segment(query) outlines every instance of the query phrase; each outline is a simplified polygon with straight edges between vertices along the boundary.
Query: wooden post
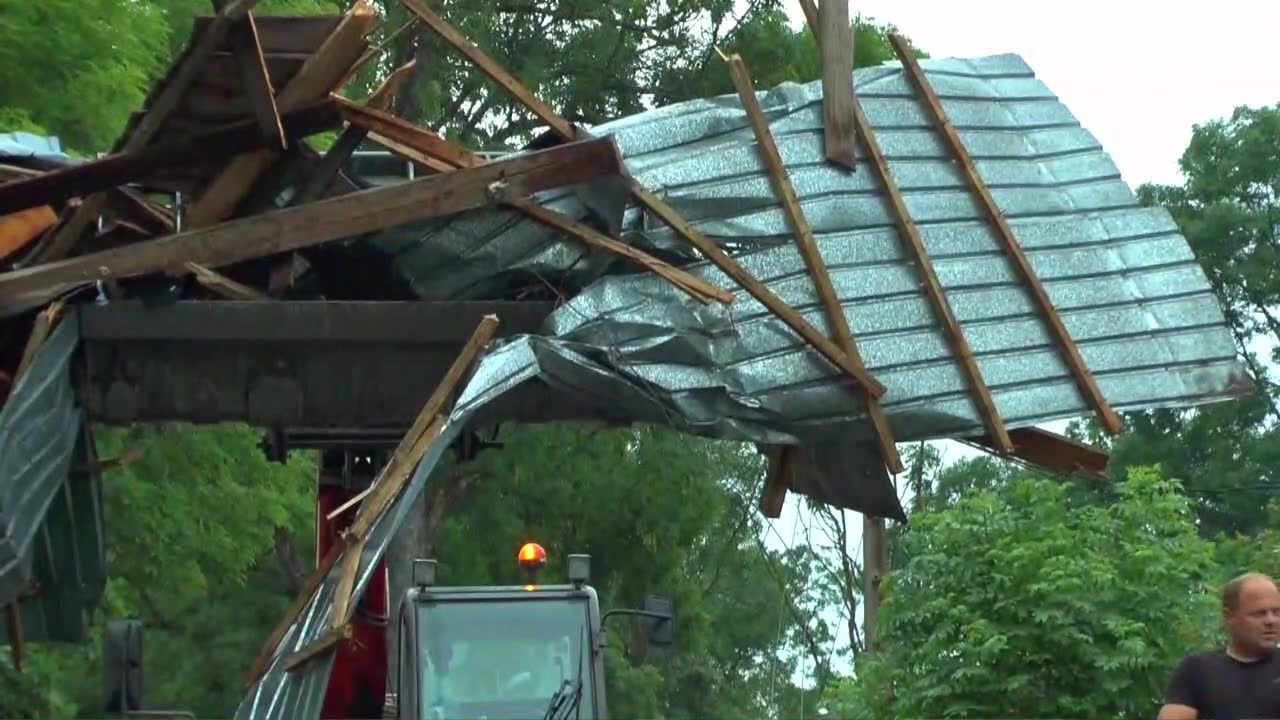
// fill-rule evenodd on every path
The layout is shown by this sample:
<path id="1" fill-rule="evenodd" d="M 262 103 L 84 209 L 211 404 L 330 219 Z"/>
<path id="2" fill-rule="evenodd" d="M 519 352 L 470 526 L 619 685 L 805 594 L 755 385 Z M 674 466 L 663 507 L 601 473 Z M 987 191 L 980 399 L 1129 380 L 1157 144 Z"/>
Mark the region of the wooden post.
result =
<path id="1" fill-rule="evenodd" d="M 867 652 L 874 654 L 881 648 L 878 636 L 878 616 L 881 603 L 880 588 L 882 580 L 889 570 L 889 563 L 886 530 L 884 518 L 863 515 L 863 545 L 864 551 L 863 568 L 864 590 L 863 606 L 864 612 L 864 641 Z"/>

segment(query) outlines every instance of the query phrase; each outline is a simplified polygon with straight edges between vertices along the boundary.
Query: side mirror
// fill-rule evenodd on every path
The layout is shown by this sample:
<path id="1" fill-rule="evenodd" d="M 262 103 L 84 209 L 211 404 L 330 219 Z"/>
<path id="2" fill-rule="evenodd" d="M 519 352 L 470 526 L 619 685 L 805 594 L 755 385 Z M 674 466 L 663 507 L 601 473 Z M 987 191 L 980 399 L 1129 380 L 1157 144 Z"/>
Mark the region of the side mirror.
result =
<path id="1" fill-rule="evenodd" d="M 103 648 L 105 703 L 104 712 L 109 713 L 127 713 L 142 709 L 143 666 L 142 623 L 137 620 L 115 620 L 107 623 L 104 631 Z"/>
<path id="2" fill-rule="evenodd" d="M 650 645 L 655 647 L 664 648 L 672 646 L 675 641 L 675 616 L 674 601 L 670 598 L 657 595 L 651 595 L 646 598 L 644 605 L 645 614 L 644 619 L 647 640 Z"/>

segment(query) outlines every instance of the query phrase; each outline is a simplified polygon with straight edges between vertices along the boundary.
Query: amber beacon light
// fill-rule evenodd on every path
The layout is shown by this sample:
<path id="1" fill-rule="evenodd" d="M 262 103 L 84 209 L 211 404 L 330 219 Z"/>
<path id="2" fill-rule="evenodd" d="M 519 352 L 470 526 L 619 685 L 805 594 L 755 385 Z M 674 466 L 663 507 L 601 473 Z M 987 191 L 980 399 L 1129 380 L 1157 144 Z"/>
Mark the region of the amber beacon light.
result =
<path id="1" fill-rule="evenodd" d="M 531 573 L 541 569 L 545 566 L 547 559 L 546 552 L 542 546 L 533 542 L 528 542 L 521 547 L 518 553 L 518 562 L 523 569 Z"/>

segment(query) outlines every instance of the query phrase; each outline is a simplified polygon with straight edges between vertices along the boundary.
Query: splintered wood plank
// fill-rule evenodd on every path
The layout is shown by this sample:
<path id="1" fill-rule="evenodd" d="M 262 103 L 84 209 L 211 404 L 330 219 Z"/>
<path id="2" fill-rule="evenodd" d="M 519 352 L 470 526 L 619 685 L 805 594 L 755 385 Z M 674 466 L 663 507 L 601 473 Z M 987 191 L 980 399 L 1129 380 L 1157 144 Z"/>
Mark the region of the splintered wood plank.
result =
<path id="1" fill-rule="evenodd" d="M 854 41 L 849 18 L 849 0 L 821 0 L 819 11 L 819 49 L 821 53 L 824 121 L 824 150 L 827 160 L 852 170 L 856 169 L 855 150 L 856 139 L 852 108 L 854 98 L 853 81 L 853 63 Z"/>
<path id="2" fill-rule="evenodd" d="M 639 265 L 660 276 L 698 301 L 704 303 L 714 300 L 728 305 L 733 303 L 733 295 L 685 271 L 670 265 L 642 251 L 608 236 L 561 213 L 545 208 L 526 198 L 507 199 L 506 204 L 510 205 L 537 221 L 574 237 L 588 245 Z"/>
<path id="3" fill-rule="evenodd" d="M 811 227 L 808 223 L 757 98 L 745 62 L 736 54 L 726 58 L 733 81 L 756 137 L 758 149 L 775 191 L 782 203 L 801 255 L 815 287 L 838 346 L 853 365 L 866 375 L 866 370 L 842 306 L 822 257 Z M 864 398 L 883 460 L 893 474 L 902 473 L 903 465 L 888 420 L 875 397 L 864 388 Z"/>
<path id="4" fill-rule="evenodd" d="M 284 665 L 286 672 L 294 672 L 307 663 L 331 650 L 341 643 L 350 640 L 353 634 L 353 630 L 350 624 L 344 623 L 339 626 L 329 628 L 318 636 L 314 641 L 288 657 Z"/>
<path id="5" fill-rule="evenodd" d="M 925 294 L 940 325 L 970 389 L 976 406 L 995 448 L 1003 453 L 1011 452 L 1013 447 L 1005 426 L 951 306 L 929 256 L 918 228 L 912 219 L 883 151 L 869 122 L 855 97 L 853 104 L 853 110 L 858 133 L 863 139 L 870 162 L 883 186 L 896 225 L 908 254 L 914 263 L 924 285 Z"/>
<path id="6" fill-rule="evenodd" d="M 326 554 L 308 576 L 291 604 L 273 630 L 252 663 L 246 677 L 246 688 L 250 687 L 258 681 L 266 671 L 277 647 L 284 638 L 290 628 L 311 601 L 313 596 L 323 583 L 338 560 L 342 555 L 345 544 L 341 540 L 332 545 Z"/>
<path id="7" fill-rule="evenodd" d="M 840 348 L 718 246 L 679 215 L 674 209 L 638 183 L 633 181 L 632 192 L 643 206 L 675 230 L 677 234 L 696 248 L 713 264 L 732 279 L 835 366 L 841 369 L 853 380 L 877 398 L 884 394 L 886 388 L 861 368 L 854 364 Z"/>
<path id="8" fill-rule="evenodd" d="M 622 161 L 612 138 L 607 137 L 571 143 L 389 187 L 370 189 L 295 207 L 278 210 L 105 251 L 0 274 L 0 297 L 11 301 L 99 279 L 130 277 L 181 267 L 186 261 L 212 268 L 370 232 L 392 226 L 452 214 L 492 203 L 491 184 L 504 181 L 513 195 L 528 195 L 555 187 L 571 185 L 623 172 Z"/>
<path id="9" fill-rule="evenodd" d="M 192 273 L 200 284 L 230 300 L 249 301 L 260 301 L 269 299 L 267 295 L 247 285 L 238 282 L 221 274 L 193 262 L 185 263 L 185 268 Z"/>
<path id="10" fill-rule="evenodd" d="M 192 163 L 218 159 L 261 148 L 265 142 L 254 120 L 248 120 L 224 126 L 180 140 L 154 144 L 142 149 L 118 153 L 96 160 L 62 168 L 26 179 L 0 185 L 0 213 L 67 200 L 74 196 L 110 190 L 119 185 L 139 181 L 165 168 L 186 166 Z M 305 136 L 341 125 L 341 117 L 336 105 L 325 100 L 289 113 L 284 117 L 284 126 L 291 136 Z"/>
<path id="11" fill-rule="evenodd" d="M 402 0 L 404 5 L 442 39 L 466 57 L 491 79 L 503 88 L 563 138 L 573 139 L 577 136 L 574 127 L 538 98 L 496 61 L 485 53 L 446 21 L 434 12 L 421 0 Z"/>
<path id="12" fill-rule="evenodd" d="M 385 112 L 357 104 L 334 94 L 333 98 L 348 122 L 400 144 L 420 150 L 428 156 L 444 162 L 454 167 L 474 167 L 484 163 L 484 159 L 446 140 L 433 132 Z"/>
<path id="13" fill-rule="evenodd" d="M 229 27 L 242 15 L 250 10 L 258 0 L 235 0 L 215 17 L 193 47 L 180 58 L 178 67 L 123 144 L 121 152 L 136 151 L 146 146 L 181 102 L 186 93 L 203 70 L 204 64 L 210 55 L 223 44 Z M 66 223 L 58 229 L 40 257 L 42 261 L 58 260 L 65 256 L 84 233 L 97 219 L 106 203 L 105 196 L 95 193 L 72 211 Z"/>
<path id="14" fill-rule="evenodd" d="M 276 97 L 277 108 L 286 113 L 302 105 L 324 97 L 334 90 L 367 47 L 366 36 L 376 21 L 376 14 L 365 0 L 359 0 L 331 35 Z M 275 160 L 277 155 L 269 151 L 259 151 L 237 157 L 213 179 L 189 212 L 186 218 L 191 227 L 207 226 L 229 217 L 249 193 L 257 179 Z"/>
<path id="15" fill-rule="evenodd" d="M 1118 434 L 1122 428 L 1121 420 L 1108 403 L 1083 359 L 1007 221 L 978 172 L 976 166 L 946 113 L 939 98 L 924 73 L 905 38 L 897 34 L 890 34 L 890 41 L 909 79 L 920 95 L 927 112 L 957 162 L 971 190 L 979 198 L 979 204 L 996 229 L 996 234 L 1017 274 L 1028 290 L 1053 339 L 1059 347 L 1081 393 L 1097 415 L 1103 427 L 1111 434 Z"/>
<path id="16" fill-rule="evenodd" d="M 228 31 L 228 42 L 235 56 L 240 73 L 244 93 L 249 99 L 263 137 L 267 140 L 269 148 L 281 151 L 287 149 L 288 144 L 275 100 L 275 93 L 268 73 L 253 14 L 248 13 L 234 24 Z"/>
<path id="17" fill-rule="evenodd" d="M 1013 454 L 1026 461 L 1039 466 L 1063 473 L 1084 475 L 1096 480 L 1106 481 L 1109 458 L 1107 453 L 1097 448 L 1040 428 L 1030 427 L 1011 430 L 1009 435 L 1013 444 Z M 995 446 L 988 435 L 980 438 L 972 438 L 973 442 L 991 448 Z"/>
<path id="18" fill-rule="evenodd" d="M 4 260 L 25 247 L 56 223 L 57 215 L 49 204 L 36 207 L 32 207 L 10 214 L 0 215 L 0 260 Z M 0 190 L 5 186 L 0 185 Z"/>

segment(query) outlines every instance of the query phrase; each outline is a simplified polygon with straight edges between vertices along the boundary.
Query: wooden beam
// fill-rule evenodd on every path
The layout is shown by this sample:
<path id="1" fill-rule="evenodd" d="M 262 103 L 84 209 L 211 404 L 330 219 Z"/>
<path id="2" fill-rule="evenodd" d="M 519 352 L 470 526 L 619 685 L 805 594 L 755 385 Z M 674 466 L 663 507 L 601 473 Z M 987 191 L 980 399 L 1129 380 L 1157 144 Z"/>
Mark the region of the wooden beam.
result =
<path id="1" fill-rule="evenodd" d="M 856 136 L 852 108 L 854 98 L 853 79 L 853 65 L 854 41 L 849 18 L 849 0 L 821 0 L 819 11 L 819 48 L 822 64 L 823 108 L 824 114 L 824 150 L 827 160 L 852 170 L 856 167 L 855 154 Z"/>
<path id="2" fill-rule="evenodd" d="M 325 42 L 304 64 L 302 68 L 276 97 L 277 107 L 285 113 L 326 96 L 336 88 L 367 46 L 365 38 L 376 19 L 376 14 L 365 0 L 359 0 Z M 257 179 L 276 160 L 276 153 L 264 150 L 236 157 L 212 180 L 186 216 L 187 224 L 193 228 L 207 226 L 228 218 L 249 193 Z"/>
<path id="3" fill-rule="evenodd" d="M 228 41 L 240 72 L 243 90 L 249 100 L 262 135 L 269 149 L 283 151 L 289 147 L 275 100 L 275 92 L 268 73 L 253 14 L 247 12 L 244 17 L 234 23 L 228 33 Z"/>
<path id="4" fill-rule="evenodd" d="M 175 231 L 175 220 L 171 211 L 148 200 L 141 193 L 126 187 L 117 187 L 107 191 L 112 212 L 133 220 L 154 233 L 167 234 Z"/>
<path id="5" fill-rule="evenodd" d="M 384 136 L 375 132 L 366 131 L 369 140 L 383 146 L 394 154 L 418 164 L 436 173 L 446 173 L 458 168 L 453 165 L 441 159 L 428 154 L 419 149 Z"/>
<path id="6" fill-rule="evenodd" d="M 428 8 L 422 0 L 402 0 L 404 5 L 444 41 L 466 57 L 486 75 L 514 97 L 564 139 L 576 139 L 576 131 L 574 127 L 538 98 L 499 64 L 438 15 Z"/>
<path id="7" fill-rule="evenodd" d="M 863 374 L 867 372 L 843 309 L 810 226 L 807 221 L 755 93 L 748 70 L 741 57 L 735 54 L 726 58 L 732 78 L 757 141 L 757 146 L 775 191 L 782 204 L 795 238 L 796 243 L 811 278 L 838 346 L 851 363 Z M 903 465 L 887 419 L 874 396 L 863 387 L 864 401 L 878 442 L 882 458 L 892 474 L 902 473 Z"/>
<path id="8" fill-rule="evenodd" d="M 515 198 L 504 202 L 538 222 L 561 231 L 577 239 L 585 244 L 634 263 L 660 276 L 698 301 L 704 304 L 714 300 L 726 305 L 732 305 L 733 295 L 692 274 L 671 265 L 629 245 L 601 233 L 592 228 L 558 212 L 546 208 L 526 198 Z"/>
<path id="9" fill-rule="evenodd" d="M 264 140 L 254 120 L 244 120 L 179 140 L 152 145 L 145 148 L 113 154 L 100 159 L 59 169 L 26 179 L 0 185 L 0 213 L 65 201 L 75 196 L 103 192 L 127 183 L 137 182 L 162 169 L 229 157 L 262 148 Z M 288 112 L 283 121 L 289 135 L 296 137 L 309 135 L 341 125 L 341 115 L 335 103 L 324 99 L 317 103 Z"/>
<path id="10" fill-rule="evenodd" d="M 865 144 L 870 162 L 883 186 L 896 225 L 908 255 L 914 263 L 924 286 L 925 294 L 971 391 L 976 406 L 994 446 L 999 452 L 1006 453 L 1012 451 L 1012 444 L 989 389 L 978 367 L 974 356 L 951 307 L 929 256 L 918 228 L 912 219 L 877 137 L 855 97 L 852 108 L 858 132 Z"/>
<path id="11" fill-rule="evenodd" d="M 63 300 L 56 300 L 43 309 L 37 316 L 14 375 L 13 383 L 15 387 L 21 382 L 26 371 L 34 361 L 36 355 L 47 339 L 60 318 L 64 305 Z"/>
<path id="12" fill-rule="evenodd" d="M 256 289 L 241 283 L 194 262 L 187 262 L 183 266 L 193 274 L 198 282 L 205 287 L 229 300 L 246 301 L 262 301 L 270 299 L 267 295 Z"/>
<path id="13" fill-rule="evenodd" d="M 1013 429 L 1009 434 L 1013 447 L 1009 453 L 1032 464 L 1058 472 L 1070 474 L 1080 474 L 1102 482 L 1107 480 L 1108 453 L 1100 449 L 1036 427 Z M 976 444 L 995 449 L 995 444 L 989 436 L 971 439 Z"/>
<path id="14" fill-rule="evenodd" d="M 351 639 L 353 632 L 351 624 L 343 623 L 342 625 L 328 628 L 312 642 L 287 658 L 284 665 L 285 670 L 291 674 L 311 660 L 322 655 L 341 643 Z"/>
<path id="15" fill-rule="evenodd" d="M 414 148 L 423 152 L 429 157 L 442 161 L 456 168 L 475 167 L 485 163 L 484 159 L 446 140 L 433 132 L 385 112 L 357 104 L 335 95 L 333 98 L 346 121 L 367 131 L 389 139 L 400 145 Z"/>
<path id="16" fill-rule="evenodd" d="M 416 59 L 412 59 L 392 72 L 388 76 L 370 96 L 365 103 L 367 107 L 385 112 L 389 111 L 403 86 L 412 76 L 416 68 Z"/>
<path id="17" fill-rule="evenodd" d="M 760 510 L 765 517 L 775 519 L 780 518 L 787 493 L 794 485 L 794 468 L 796 447 L 788 445 L 771 447 L 766 454 L 769 462 L 765 483 L 760 500 Z"/>
<path id="18" fill-rule="evenodd" d="M 317 563 L 317 567 L 307 577 L 292 603 L 271 633 L 252 663 L 246 677 L 246 689 L 256 683 L 265 673 L 278 645 L 284 638 L 290 628 L 311 601 L 313 596 L 323 583 L 342 553 L 345 545 L 341 539 L 332 545 L 324 557 Z"/>
<path id="19" fill-rule="evenodd" d="M 233 0 L 223 11 L 217 14 L 197 41 L 181 58 L 177 67 L 159 94 L 146 110 L 145 114 L 131 132 L 121 148 L 121 152 L 135 151 L 147 146 L 169 117 L 180 105 L 187 92 L 202 72 L 206 61 L 213 52 L 223 45 L 228 29 L 240 17 L 251 10 L 258 0 Z M 65 256 L 81 236 L 97 219 L 106 201 L 104 196 L 94 193 L 72 211 L 67 222 L 55 231 L 53 237 L 40 256 L 41 261 L 58 260 Z"/>
<path id="20" fill-rule="evenodd" d="M 939 98 L 922 70 L 905 38 L 897 34 L 890 34 L 890 40 L 907 76 L 920 95 L 926 111 L 959 165 L 963 176 L 973 193 L 978 197 L 979 205 L 995 228 L 997 236 L 1017 275 L 1028 290 L 1036 307 L 1063 355 L 1064 359 L 1086 402 L 1097 415 L 1102 426 L 1111 434 L 1118 434 L 1122 428 L 1122 423 L 1105 398 L 1068 332 L 1003 214 L 979 174 L 975 164 L 946 113 Z"/>
<path id="21" fill-rule="evenodd" d="M 13 667 L 18 674 L 23 673 L 25 666 L 25 647 L 19 600 L 15 599 L 6 606 L 6 613 L 9 643 L 11 647 L 11 655 Z"/>
<path id="22" fill-rule="evenodd" d="M 881 640 L 878 634 L 878 618 L 881 601 L 881 583 L 890 570 L 886 527 L 884 518 L 864 515 L 862 519 L 863 525 L 863 545 L 864 553 L 863 564 L 864 586 L 863 608 L 864 616 L 864 638 L 866 650 L 873 655 L 881 649 Z"/>
<path id="23" fill-rule="evenodd" d="M 11 300 L 107 278 L 132 277 L 181 267 L 190 261 L 212 268 L 366 233 L 392 226 L 456 213 L 491 203 L 494 184 L 504 183 L 512 195 L 524 195 L 622 173 L 623 165 L 613 138 L 598 138 L 506 158 L 477 167 L 429 177 L 389 187 L 374 188 L 297 207 L 287 208 L 92 254 L 0 274 L 0 298 Z"/>
<path id="24" fill-rule="evenodd" d="M 677 234 L 696 248 L 713 264 L 737 283 L 829 361 L 877 398 L 884 394 L 885 387 L 852 362 L 839 347 L 775 294 L 712 241 L 686 221 L 671 207 L 637 183 L 633 182 L 632 192 L 644 207 L 673 228 Z"/>

